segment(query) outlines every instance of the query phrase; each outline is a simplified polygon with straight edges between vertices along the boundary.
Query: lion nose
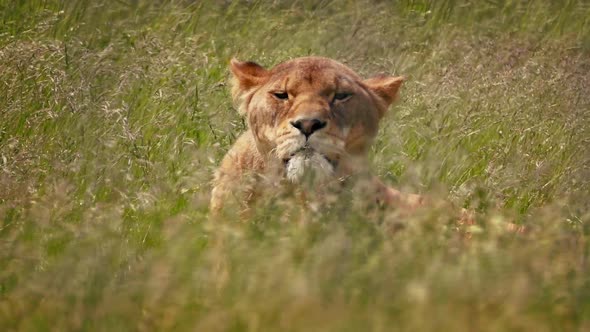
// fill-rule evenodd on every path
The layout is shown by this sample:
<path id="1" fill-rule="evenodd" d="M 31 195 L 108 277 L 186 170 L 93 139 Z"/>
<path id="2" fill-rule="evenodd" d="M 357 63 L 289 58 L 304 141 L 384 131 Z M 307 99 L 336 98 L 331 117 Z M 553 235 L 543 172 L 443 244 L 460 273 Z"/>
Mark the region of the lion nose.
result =
<path id="1" fill-rule="evenodd" d="M 290 122 L 292 126 L 296 128 L 308 138 L 311 135 L 316 131 L 326 127 L 327 122 L 322 120 L 316 119 L 301 119 Z"/>

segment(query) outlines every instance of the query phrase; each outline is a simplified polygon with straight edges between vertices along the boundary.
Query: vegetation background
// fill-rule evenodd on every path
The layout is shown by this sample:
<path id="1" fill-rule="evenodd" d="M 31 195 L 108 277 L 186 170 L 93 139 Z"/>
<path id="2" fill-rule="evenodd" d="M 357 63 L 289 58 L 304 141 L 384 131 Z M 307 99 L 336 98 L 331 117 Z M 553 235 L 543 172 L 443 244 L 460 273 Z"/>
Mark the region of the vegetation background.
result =
<path id="1" fill-rule="evenodd" d="M 0 0 L 0 326 L 3 331 L 87 330 L 92 331 L 162 330 L 229 331 L 590 331 L 590 3 L 581 0 L 549 1 L 499 0 L 490 1 L 416 0 L 384 1 L 298 1 Z M 248 222 L 239 222 L 228 212 L 227 220 L 214 223 L 208 219 L 209 182 L 214 168 L 245 125 L 231 105 L 227 84 L 229 59 L 233 56 L 271 66 L 287 59 L 311 54 L 336 58 L 367 76 L 383 71 L 408 76 L 400 102 L 391 109 L 372 152 L 375 172 L 394 185 L 477 210 L 477 226 L 457 225 L 445 206 L 433 206 L 413 216 L 367 213 L 344 200 L 304 223 L 295 222 L 298 211 L 275 199 L 260 207 Z M 505 231 L 507 221 L 527 226 L 525 235 Z M 401 223 L 406 227 L 394 233 L 392 227 Z"/>

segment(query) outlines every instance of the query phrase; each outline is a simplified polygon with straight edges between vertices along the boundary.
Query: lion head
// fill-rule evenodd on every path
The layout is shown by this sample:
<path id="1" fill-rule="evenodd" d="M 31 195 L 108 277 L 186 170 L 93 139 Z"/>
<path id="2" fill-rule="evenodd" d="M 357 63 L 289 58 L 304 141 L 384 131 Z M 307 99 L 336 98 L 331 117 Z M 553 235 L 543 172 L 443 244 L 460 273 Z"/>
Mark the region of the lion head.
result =
<path id="1" fill-rule="evenodd" d="M 232 96 L 240 114 L 245 116 L 258 150 L 262 156 L 270 161 L 276 161 L 284 170 L 286 177 L 297 183 L 309 169 L 323 176 L 343 175 L 363 165 L 369 148 L 378 131 L 378 125 L 390 104 L 395 100 L 404 78 L 383 75 L 367 79 L 363 79 L 346 65 L 330 59 L 318 57 L 303 57 L 284 62 L 271 69 L 266 69 L 253 62 L 230 61 L 233 78 Z"/>

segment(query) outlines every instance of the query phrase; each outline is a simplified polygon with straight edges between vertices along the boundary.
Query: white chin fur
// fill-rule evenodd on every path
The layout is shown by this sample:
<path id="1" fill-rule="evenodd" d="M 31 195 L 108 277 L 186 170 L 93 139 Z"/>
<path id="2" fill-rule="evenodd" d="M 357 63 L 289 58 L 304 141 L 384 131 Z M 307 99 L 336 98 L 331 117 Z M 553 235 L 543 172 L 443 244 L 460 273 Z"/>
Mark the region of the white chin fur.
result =
<path id="1" fill-rule="evenodd" d="M 294 155 L 288 162 L 286 166 L 286 175 L 289 180 L 294 183 L 298 183 L 302 181 L 304 177 L 308 176 L 315 181 L 323 181 L 333 177 L 334 171 L 333 167 L 324 156 L 316 152 L 307 152 L 303 151 Z"/>

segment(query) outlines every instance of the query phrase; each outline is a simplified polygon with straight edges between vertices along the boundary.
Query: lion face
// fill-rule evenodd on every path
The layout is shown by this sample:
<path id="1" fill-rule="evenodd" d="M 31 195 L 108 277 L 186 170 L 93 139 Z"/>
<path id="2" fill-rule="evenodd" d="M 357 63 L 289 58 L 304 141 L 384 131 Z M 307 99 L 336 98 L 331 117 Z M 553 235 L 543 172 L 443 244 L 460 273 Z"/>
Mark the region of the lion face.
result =
<path id="1" fill-rule="evenodd" d="M 347 170 L 353 169 L 359 158 L 366 157 L 370 145 L 377 133 L 379 121 L 389 105 L 395 98 L 403 79 L 399 77 L 381 76 L 363 81 L 354 71 L 342 64 L 331 59 L 315 57 L 306 57 L 288 61 L 268 70 L 252 62 L 232 61 L 233 85 L 232 94 L 241 114 L 245 115 L 259 152 L 270 161 L 279 161 L 287 177 L 294 182 L 301 180 L 309 170 L 323 178 L 340 174 Z"/>

